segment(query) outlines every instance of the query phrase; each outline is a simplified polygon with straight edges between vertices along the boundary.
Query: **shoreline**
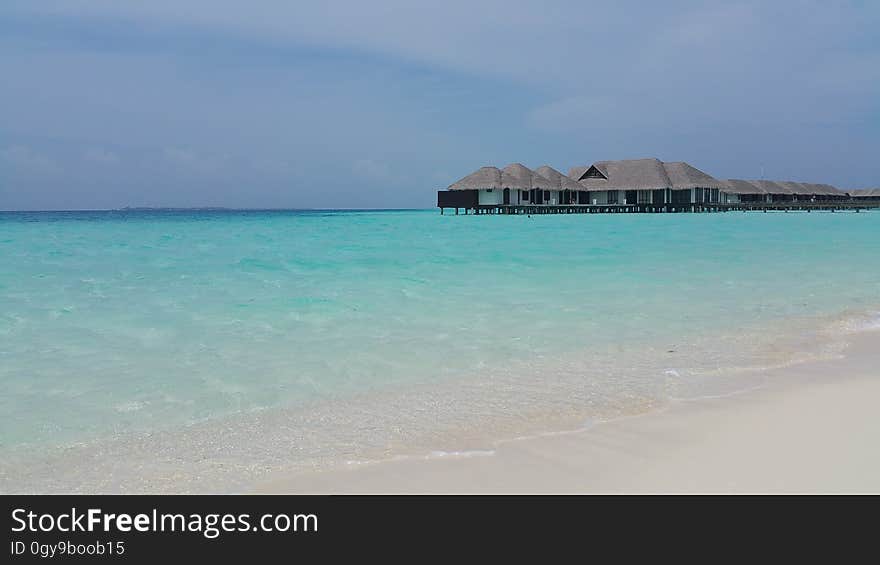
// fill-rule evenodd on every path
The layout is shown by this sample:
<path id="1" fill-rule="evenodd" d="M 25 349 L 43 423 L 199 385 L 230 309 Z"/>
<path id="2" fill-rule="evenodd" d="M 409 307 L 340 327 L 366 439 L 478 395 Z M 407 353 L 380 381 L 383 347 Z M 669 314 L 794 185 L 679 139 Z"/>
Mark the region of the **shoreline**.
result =
<path id="1" fill-rule="evenodd" d="M 868 329 L 848 337 L 848 347 L 840 358 L 806 362 L 767 371 L 765 385 L 728 395 L 676 401 L 659 410 L 598 423 L 587 429 L 501 441 L 490 450 L 363 463 L 346 468 L 294 474 L 274 473 L 252 488 L 259 493 L 530 493 L 747 492 L 880 492 L 880 415 L 873 409 L 880 390 L 880 329 Z"/>
<path id="2" fill-rule="evenodd" d="M 800 368 L 847 362 L 854 350 L 849 344 L 866 339 L 880 342 L 880 320 L 876 306 L 868 309 L 775 325 L 779 344 L 755 350 L 743 365 L 721 366 L 718 374 L 681 374 L 669 368 L 651 385 L 656 396 L 640 397 L 638 389 L 624 404 L 591 406 L 585 411 L 571 410 L 583 400 L 576 396 L 543 410 L 521 410 L 531 406 L 511 404 L 512 397 L 498 406 L 507 407 L 493 418 L 478 409 L 484 404 L 473 399 L 491 390 L 482 388 L 486 383 L 453 381 L 424 390 L 414 389 L 322 405 L 312 410 L 274 409 L 178 428 L 129 434 L 114 439 L 56 449 L 48 455 L 17 458 L 0 467 L 0 492 L 194 493 L 227 492 L 419 492 L 541 492 L 539 477 L 529 482 L 518 475 L 509 490 L 486 487 L 469 490 L 469 485 L 439 480 L 420 481 L 445 465 L 457 466 L 457 461 L 506 460 L 508 452 L 524 445 L 560 442 L 612 426 L 678 412 L 687 406 L 726 401 L 788 384 L 801 385 Z M 434 427 L 390 429 L 375 426 L 388 423 L 374 410 L 379 406 L 399 421 L 400 410 L 434 411 Z M 321 421 L 336 420 L 353 434 L 328 444 L 325 438 L 309 437 L 315 416 Z M 331 454 L 326 458 L 308 463 L 290 457 L 291 448 L 302 449 L 304 441 Z M 389 487 L 368 477 L 374 468 L 408 475 Z M 383 433 L 369 435 L 370 445 L 359 443 L 360 431 L 369 421 Z M 453 395 L 456 419 L 437 420 L 438 409 L 449 405 Z M 582 485 L 561 479 L 552 481 L 566 492 L 582 492 Z M 542 379 L 539 372 L 526 383 L 568 382 L 554 372 L 555 379 Z M 706 369 L 720 360 L 699 347 Z M 344 444 L 351 448 L 348 457 L 329 451 Z M 571 464 L 564 453 L 549 455 L 563 466 Z M 510 381 L 492 394 L 509 393 Z M 24 467 L 31 470 L 28 480 L 19 475 Z M 336 480 L 348 481 L 355 479 L 349 486 L 335 484 Z M 470 473 L 482 473 L 479 461 Z M 70 471 L 60 476 L 55 469 L 64 467 Z M 576 371 L 572 375 L 581 381 L 582 373 Z M 838 360 L 842 350 L 849 356 Z"/>

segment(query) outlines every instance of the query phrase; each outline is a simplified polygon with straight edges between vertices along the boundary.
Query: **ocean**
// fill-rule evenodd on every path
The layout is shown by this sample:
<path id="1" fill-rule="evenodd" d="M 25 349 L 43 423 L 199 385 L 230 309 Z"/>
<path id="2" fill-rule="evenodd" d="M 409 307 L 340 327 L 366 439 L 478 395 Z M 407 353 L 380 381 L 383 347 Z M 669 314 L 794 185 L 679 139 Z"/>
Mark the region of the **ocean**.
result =
<path id="1" fill-rule="evenodd" d="M 762 384 L 762 369 L 839 353 L 844 334 L 880 321 L 880 213 L 760 213 L 507 216 L 441 216 L 436 210 L 414 211 L 128 211 L 0 213 L 0 491 L 238 491 L 271 472 L 311 470 L 391 458 L 490 453 L 496 440 L 584 427 L 598 421 L 653 410 L 681 399 L 728 394 Z"/>

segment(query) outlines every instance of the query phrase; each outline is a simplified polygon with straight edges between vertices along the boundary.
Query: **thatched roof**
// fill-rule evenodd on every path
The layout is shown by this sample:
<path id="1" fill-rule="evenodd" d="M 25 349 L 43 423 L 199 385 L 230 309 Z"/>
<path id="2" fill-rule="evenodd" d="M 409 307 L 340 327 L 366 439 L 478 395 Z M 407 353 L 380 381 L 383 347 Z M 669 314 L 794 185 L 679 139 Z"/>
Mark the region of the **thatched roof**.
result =
<path id="1" fill-rule="evenodd" d="M 772 194 L 791 194 L 790 189 L 777 181 L 765 180 L 753 180 L 752 183 L 760 187 L 765 193 Z"/>
<path id="2" fill-rule="evenodd" d="M 793 181 L 776 181 L 776 183 L 786 189 L 789 194 L 801 195 L 806 194 L 815 194 L 814 189 L 802 183 L 797 182 Z"/>
<path id="3" fill-rule="evenodd" d="M 498 189 L 508 188 L 522 190 L 538 189 L 549 190 L 646 190 L 671 188 L 677 190 L 697 188 L 717 188 L 735 194 L 841 195 L 846 194 L 832 185 L 786 181 L 729 179 L 720 181 L 684 162 L 662 162 L 657 159 L 637 159 L 633 160 L 600 161 L 588 166 L 571 168 L 568 177 L 546 165 L 534 171 L 518 163 L 510 164 L 501 170 L 493 166 L 484 167 L 450 185 L 449 190 Z M 848 191 L 855 197 L 880 196 L 880 188 Z"/>
<path id="4" fill-rule="evenodd" d="M 841 195 L 845 194 L 831 185 L 823 184 L 805 183 L 789 181 L 753 180 L 730 179 L 726 181 L 727 186 L 724 190 L 729 193 L 744 194 L 782 194 L 805 195 Z"/>
<path id="5" fill-rule="evenodd" d="M 482 167 L 482 168 L 452 184 L 447 188 L 450 190 L 467 190 L 492 189 L 501 188 L 502 180 L 502 172 L 496 167 L 492 166 Z"/>
<path id="6" fill-rule="evenodd" d="M 791 187 L 793 194 L 822 195 L 844 195 L 845 193 L 830 185 L 826 184 L 807 183 L 795 182 L 781 182 L 780 184 Z"/>
<path id="7" fill-rule="evenodd" d="M 851 196 L 856 197 L 880 197 L 880 188 L 870 188 L 868 189 L 854 189 L 847 191 Z"/>
<path id="8" fill-rule="evenodd" d="M 725 192 L 733 194 L 765 194 L 763 189 L 749 181 L 738 179 L 727 179 L 724 184 L 728 185 L 724 188 Z"/>
<path id="9" fill-rule="evenodd" d="M 575 181 L 577 181 L 583 177 L 586 172 L 590 169 L 590 166 L 580 166 L 574 167 L 569 169 L 568 177 Z"/>
<path id="10" fill-rule="evenodd" d="M 684 162 L 676 162 L 664 163 L 655 158 L 643 159 L 608 161 L 599 161 L 588 167 L 575 167 L 570 170 L 570 177 L 589 190 L 649 190 L 670 188 L 676 190 L 699 188 L 721 188 L 726 186 L 724 182 L 717 179 Z"/>
<path id="11" fill-rule="evenodd" d="M 505 188 L 521 190 L 539 189 L 548 190 L 558 189 L 559 183 L 545 177 L 519 163 L 515 163 L 507 166 L 502 169 L 492 166 L 483 167 L 449 186 L 448 190 L 468 190 L 501 189 Z"/>
<path id="12" fill-rule="evenodd" d="M 552 189 L 557 190 L 584 190 L 584 187 L 569 177 L 564 175 L 557 170 L 547 165 L 545 165 L 536 169 L 535 172 L 541 176 L 549 180 L 553 185 Z"/>
<path id="13" fill-rule="evenodd" d="M 571 170 L 576 175 L 572 177 L 588 190 L 594 191 L 598 190 L 653 189 L 667 188 L 671 187 L 671 183 L 662 164 L 658 159 L 642 159 L 596 162 L 590 167 L 585 168 L 582 173 L 578 174 L 579 168 Z M 606 178 L 588 178 L 588 172 L 594 168 Z"/>
<path id="14" fill-rule="evenodd" d="M 551 190 L 556 188 L 554 182 L 519 163 L 515 163 L 507 166 L 501 171 L 502 175 L 502 188 L 506 188 L 522 190 L 538 189 Z"/>
<path id="15" fill-rule="evenodd" d="M 519 163 L 515 163 L 507 166 L 502 169 L 502 188 L 507 188 L 523 190 L 528 190 L 532 188 L 532 177 L 534 172 Z"/>
<path id="16" fill-rule="evenodd" d="M 836 195 L 841 196 L 846 194 L 845 192 L 832 185 L 826 184 L 816 184 L 802 183 L 806 186 L 812 187 L 817 190 L 821 190 L 824 192 L 815 192 L 818 194 Z"/>
<path id="17" fill-rule="evenodd" d="M 588 166 L 584 166 L 574 167 L 569 170 L 569 177 L 577 181 L 585 180 L 592 178 L 608 180 L 609 175 L 608 168 L 608 164 L 612 161 L 600 161 Z"/>
<path id="18" fill-rule="evenodd" d="M 699 170 L 685 162 L 664 162 L 663 166 L 672 185 L 672 188 L 677 190 L 699 188 L 705 188 L 720 189 L 725 187 L 725 183 Z"/>

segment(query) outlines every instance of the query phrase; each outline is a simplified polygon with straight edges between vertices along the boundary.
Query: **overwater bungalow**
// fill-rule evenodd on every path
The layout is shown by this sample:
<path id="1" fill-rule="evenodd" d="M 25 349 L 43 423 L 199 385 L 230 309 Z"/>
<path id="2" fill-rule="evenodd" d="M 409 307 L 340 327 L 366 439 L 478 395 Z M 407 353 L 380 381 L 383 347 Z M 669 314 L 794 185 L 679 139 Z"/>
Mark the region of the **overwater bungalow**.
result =
<path id="1" fill-rule="evenodd" d="M 586 167 L 574 167 L 569 175 L 589 192 L 589 205 L 621 205 L 651 208 L 655 210 L 659 208 L 690 208 L 692 204 L 718 203 L 724 183 L 684 162 L 665 163 L 655 159 L 635 159 L 635 160 L 601 161 Z"/>
<path id="2" fill-rule="evenodd" d="M 503 206 L 520 205 L 525 202 L 538 204 L 549 203 L 557 204 L 558 194 L 551 194 L 555 185 L 552 181 L 518 163 L 513 163 L 501 169 L 491 166 L 483 167 L 449 186 L 448 190 L 438 192 L 438 206 L 442 208 L 459 208 L 479 210 Z"/>
<path id="3" fill-rule="evenodd" d="M 755 180 L 727 179 L 728 188 L 725 190 L 728 194 L 727 202 L 758 202 L 773 203 L 796 202 L 827 202 L 848 200 L 849 196 L 844 192 L 830 185 L 789 181 Z"/>
<path id="4" fill-rule="evenodd" d="M 788 206 L 792 209 L 845 208 L 880 201 L 874 190 L 866 191 L 858 198 L 827 184 L 764 180 L 717 179 L 685 162 L 663 162 L 655 158 L 595 162 L 587 166 L 573 167 L 567 176 L 547 165 L 532 170 L 519 163 L 509 165 L 503 169 L 484 167 L 450 185 L 447 190 L 438 191 L 438 206 L 442 213 L 446 208 L 484 213 L 520 214 L 525 213 L 660 212 L 681 212 L 768 209 L 776 209 Z"/>
<path id="5" fill-rule="evenodd" d="M 862 189 L 850 190 L 849 193 L 854 200 L 864 202 L 880 202 L 880 188 L 874 188 L 870 189 Z"/>
<path id="6" fill-rule="evenodd" d="M 502 171 L 503 188 L 502 201 L 508 205 L 520 205 L 524 203 L 534 202 L 541 204 L 545 203 L 555 205 L 561 203 L 559 193 L 558 185 L 549 179 L 519 163 L 507 165 Z"/>
<path id="7" fill-rule="evenodd" d="M 555 169 L 547 165 L 536 168 L 536 173 L 549 180 L 552 184 L 551 191 L 556 191 L 558 202 L 563 205 L 567 205 L 588 204 L 587 191 L 579 183 Z"/>

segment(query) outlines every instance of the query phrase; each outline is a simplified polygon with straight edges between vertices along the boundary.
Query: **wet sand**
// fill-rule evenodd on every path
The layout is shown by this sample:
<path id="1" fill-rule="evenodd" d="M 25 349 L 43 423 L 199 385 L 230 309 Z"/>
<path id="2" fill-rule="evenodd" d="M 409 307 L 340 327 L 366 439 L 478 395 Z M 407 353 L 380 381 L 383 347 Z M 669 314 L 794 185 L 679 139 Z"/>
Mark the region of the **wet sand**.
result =
<path id="1" fill-rule="evenodd" d="M 796 365 L 768 372 L 767 384 L 754 390 L 724 397 L 676 402 L 662 411 L 603 423 L 587 430 L 508 441 L 497 444 L 491 452 L 465 456 L 419 458 L 363 464 L 342 469 L 295 475 L 276 474 L 254 488 L 258 492 L 313 493 L 805 493 L 880 492 L 880 334 L 880 330 L 854 335 L 842 358 Z"/>

